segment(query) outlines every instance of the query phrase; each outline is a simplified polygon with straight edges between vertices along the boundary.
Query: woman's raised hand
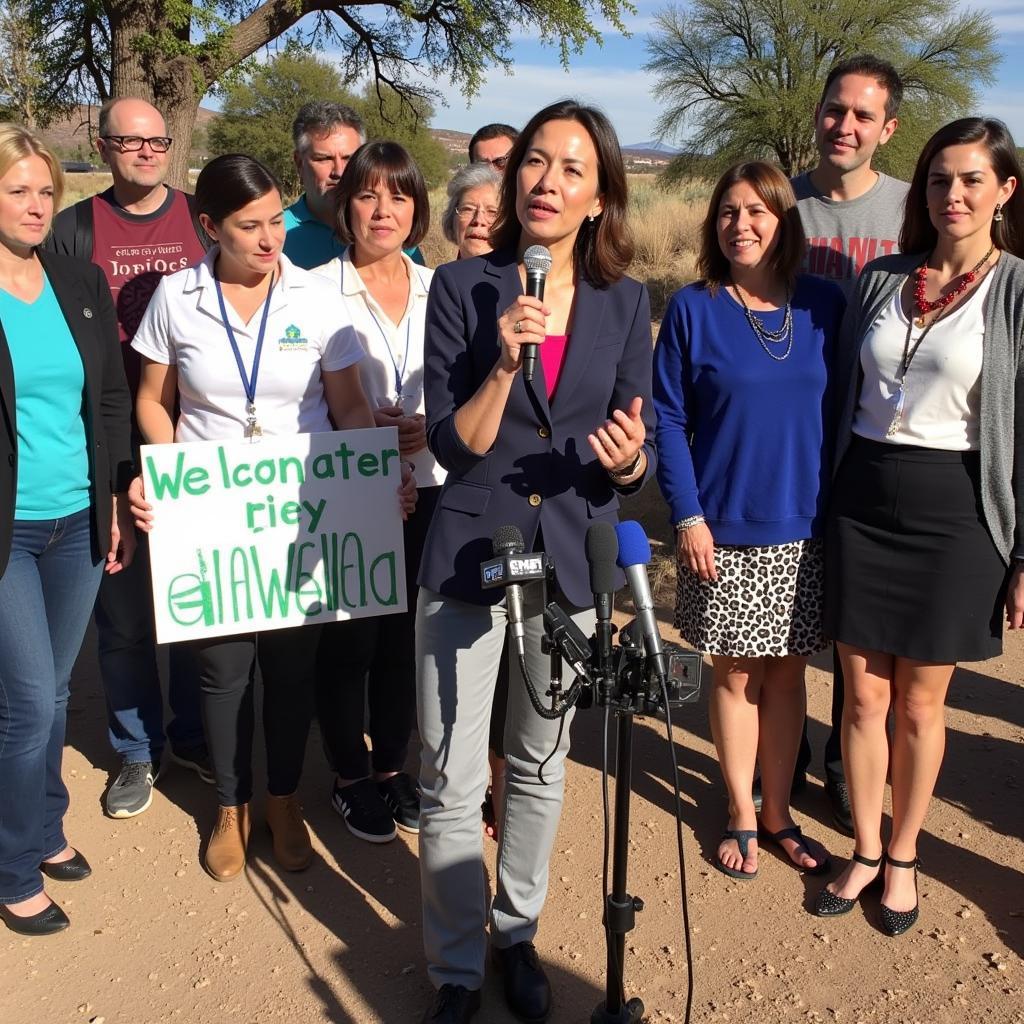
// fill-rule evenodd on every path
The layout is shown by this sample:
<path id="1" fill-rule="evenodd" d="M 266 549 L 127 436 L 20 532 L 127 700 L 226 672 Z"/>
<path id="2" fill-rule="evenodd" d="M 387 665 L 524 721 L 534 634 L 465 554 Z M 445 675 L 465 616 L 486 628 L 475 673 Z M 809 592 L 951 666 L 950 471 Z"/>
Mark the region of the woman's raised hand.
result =
<path id="1" fill-rule="evenodd" d="M 705 522 L 700 522 L 678 531 L 676 536 L 677 558 L 679 563 L 695 572 L 702 581 L 717 580 L 718 576 L 715 562 L 713 537 Z"/>
<path id="2" fill-rule="evenodd" d="M 527 343 L 542 344 L 546 336 L 546 318 L 551 312 L 536 296 L 520 295 L 513 304 L 506 309 L 499 318 L 497 323 L 502 349 L 500 365 L 503 370 L 510 373 L 518 371 L 522 364 L 521 346 Z"/>
<path id="3" fill-rule="evenodd" d="M 614 410 L 610 418 L 592 434 L 588 435 L 588 441 L 604 469 L 610 473 L 620 473 L 632 466 L 645 441 L 646 433 L 642 417 L 642 398 L 638 395 L 631 402 L 627 411 Z"/>

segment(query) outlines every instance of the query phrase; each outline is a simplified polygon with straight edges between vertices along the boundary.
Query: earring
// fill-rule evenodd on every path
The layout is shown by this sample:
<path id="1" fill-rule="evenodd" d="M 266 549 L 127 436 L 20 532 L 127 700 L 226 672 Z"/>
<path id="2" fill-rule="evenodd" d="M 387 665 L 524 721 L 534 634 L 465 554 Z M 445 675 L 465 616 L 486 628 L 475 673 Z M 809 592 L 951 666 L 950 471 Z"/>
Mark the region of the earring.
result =
<path id="1" fill-rule="evenodd" d="M 1003 221 L 1002 204 L 997 204 L 995 208 L 993 219 L 994 222 L 999 223 Z"/>
<path id="2" fill-rule="evenodd" d="M 593 225 L 595 218 L 593 214 L 590 214 L 588 217 L 589 223 Z"/>

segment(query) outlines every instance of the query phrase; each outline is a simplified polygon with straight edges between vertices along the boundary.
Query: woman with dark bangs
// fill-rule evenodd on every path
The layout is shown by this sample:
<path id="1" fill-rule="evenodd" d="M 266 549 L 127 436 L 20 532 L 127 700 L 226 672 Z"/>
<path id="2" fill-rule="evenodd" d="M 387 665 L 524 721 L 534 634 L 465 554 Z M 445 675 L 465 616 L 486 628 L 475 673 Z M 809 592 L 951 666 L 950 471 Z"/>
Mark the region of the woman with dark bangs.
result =
<path id="1" fill-rule="evenodd" d="M 435 271 L 428 305 L 425 377 L 428 446 L 448 472 L 424 548 L 416 626 L 418 714 L 422 743 L 420 852 L 425 950 L 437 995 L 423 1019 L 436 1024 L 470 1021 L 479 1007 L 487 939 L 487 893 L 483 868 L 480 807 L 486 786 L 489 715 L 508 620 L 503 589 L 481 589 L 479 563 L 492 555 L 492 535 L 500 526 L 520 529 L 527 551 L 545 550 L 556 563 L 561 601 L 586 635 L 593 632 L 595 619 L 583 538 L 592 522 L 616 523 L 620 495 L 638 489 L 654 467 L 649 300 L 644 286 L 624 275 L 633 254 L 626 218 L 627 185 L 619 144 L 605 115 L 564 100 L 536 113 L 514 145 L 507 162 L 491 253 L 446 264 Z M 548 862 L 560 815 L 571 714 L 561 723 L 540 718 L 530 703 L 517 658 L 512 657 L 505 727 L 506 791 L 490 932 L 491 953 L 504 978 L 505 1000 L 520 1019 L 543 1022 L 551 1010 L 551 990 L 533 945 L 547 888 Z M 538 587 L 525 588 L 525 660 L 535 681 L 549 678 L 549 657 L 541 652 L 542 616 Z M 525 295 L 524 251 L 535 244 L 548 248 L 552 261 L 543 301 Z M 522 371 L 524 343 L 539 346 L 535 378 L 527 382 Z"/>
<path id="2" fill-rule="evenodd" d="M 669 302 L 655 352 L 654 396 L 658 419 L 659 480 L 677 533 L 677 626 L 686 642 L 713 657 L 714 681 L 710 701 L 711 726 L 729 798 L 729 819 L 713 863 L 732 878 L 753 879 L 758 873 L 757 838 L 775 843 L 794 866 L 811 874 L 826 871 L 830 860 L 821 845 L 805 838 L 789 812 L 790 789 L 805 710 L 804 672 L 808 656 L 827 646 L 822 629 L 823 558 L 821 541 L 829 465 L 827 385 L 832 354 L 845 303 L 836 285 L 797 272 L 804 252 L 804 237 L 791 186 L 780 170 L 771 164 L 756 162 L 735 165 L 717 182 L 703 226 L 698 282 L 677 292 Z M 758 819 L 751 794 L 756 762 L 761 766 L 763 805 Z"/>
<path id="3" fill-rule="evenodd" d="M 366 143 L 353 154 L 335 191 L 337 236 L 348 246 L 342 255 L 314 270 L 339 291 L 366 356 L 359 364 L 360 379 L 378 425 L 397 427 L 401 457 L 412 464 L 418 488 L 417 506 L 404 525 L 408 608 L 404 613 L 327 624 L 323 630 L 317 664 L 317 709 L 327 752 L 336 773 L 331 802 L 351 833 L 367 842 L 384 843 L 397 837 L 396 827 L 413 834 L 419 830 L 419 799 L 414 783 L 404 769 L 415 711 L 414 634 L 417 574 L 425 536 L 445 473 L 426 446 L 423 380 L 424 326 L 431 271 L 414 263 L 402 250 L 416 246 L 426 233 L 431 215 L 425 179 L 409 153 L 396 142 Z M 367 705 L 372 754 L 368 755 L 364 739 Z"/>
<path id="4" fill-rule="evenodd" d="M 917 844 L 944 754 L 946 695 L 956 663 L 1000 655 L 1003 614 L 1012 630 L 1024 621 L 1024 476 L 1020 461 L 1024 438 L 1018 402 L 1024 391 L 1024 208 L 1018 194 L 1022 171 L 1014 142 L 1002 121 L 972 117 L 951 122 L 933 135 L 919 157 L 909 191 L 898 256 L 883 257 L 864 268 L 843 327 L 839 351 L 837 470 L 827 530 L 826 630 L 837 642 L 848 691 L 842 726 L 843 761 L 850 793 L 855 841 L 853 858 L 840 876 L 820 893 L 814 910 L 820 917 L 848 913 L 867 886 L 882 876 L 881 929 L 893 937 L 908 930 L 918 920 Z M 887 848 L 880 835 L 887 770 L 891 774 L 892 828 Z M 886 732 L 890 710 L 893 721 L 891 754 Z"/>

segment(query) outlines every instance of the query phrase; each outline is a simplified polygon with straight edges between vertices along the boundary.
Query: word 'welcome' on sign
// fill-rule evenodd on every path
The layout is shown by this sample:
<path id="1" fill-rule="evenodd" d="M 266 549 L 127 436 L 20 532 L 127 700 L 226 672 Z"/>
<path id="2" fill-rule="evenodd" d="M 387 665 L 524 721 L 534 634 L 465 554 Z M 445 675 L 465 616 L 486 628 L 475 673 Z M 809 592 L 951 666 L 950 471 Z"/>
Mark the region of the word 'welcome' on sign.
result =
<path id="1" fill-rule="evenodd" d="M 397 492 L 401 479 L 397 432 L 393 427 L 265 439 L 256 445 L 246 440 L 143 446 L 141 454 L 145 494 L 154 507 L 154 525 L 150 538 L 153 591 L 158 641 L 162 643 L 404 611 L 407 603 L 401 517 Z"/>

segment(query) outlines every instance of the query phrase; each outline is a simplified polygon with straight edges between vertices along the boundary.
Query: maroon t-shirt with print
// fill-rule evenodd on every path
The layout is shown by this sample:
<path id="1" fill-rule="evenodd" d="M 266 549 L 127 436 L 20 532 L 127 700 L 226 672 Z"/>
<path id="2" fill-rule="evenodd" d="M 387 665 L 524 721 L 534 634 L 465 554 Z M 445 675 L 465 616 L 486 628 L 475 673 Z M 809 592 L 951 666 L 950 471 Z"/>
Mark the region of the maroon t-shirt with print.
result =
<path id="1" fill-rule="evenodd" d="M 125 368 L 132 394 L 136 393 L 140 372 L 140 357 L 129 344 L 162 277 L 201 262 L 206 250 L 197 235 L 185 194 L 169 188 L 167 199 L 156 212 L 146 215 L 132 215 L 117 206 L 112 200 L 112 190 L 93 197 L 93 250 L 89 259 L 103 270 L 112 291 L 116 309 Z"/>

